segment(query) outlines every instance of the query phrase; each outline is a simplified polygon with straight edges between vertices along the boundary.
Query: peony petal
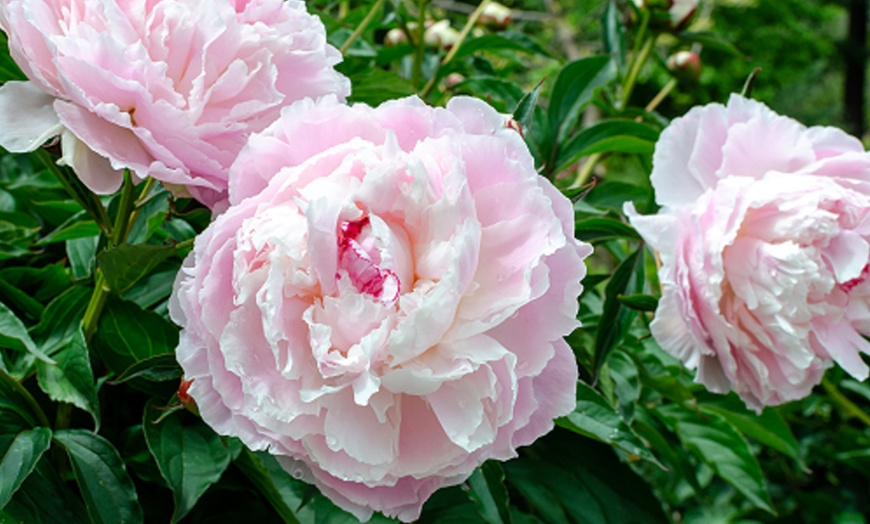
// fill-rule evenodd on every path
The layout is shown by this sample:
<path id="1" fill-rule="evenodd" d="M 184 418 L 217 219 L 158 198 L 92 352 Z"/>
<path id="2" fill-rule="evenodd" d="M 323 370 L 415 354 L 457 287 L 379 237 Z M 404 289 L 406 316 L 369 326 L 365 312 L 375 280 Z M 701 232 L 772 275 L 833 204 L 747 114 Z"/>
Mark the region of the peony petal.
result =
<path id="1" fill-rule="evenodd" d="M 60 134 L 63 127 L 53 107 L 54 98 L 46 94 L 30 82 L 8 81 L 0 87 L 0 146 L 11 152 L 27 152 L 35 150 L 49 139 Z"/>

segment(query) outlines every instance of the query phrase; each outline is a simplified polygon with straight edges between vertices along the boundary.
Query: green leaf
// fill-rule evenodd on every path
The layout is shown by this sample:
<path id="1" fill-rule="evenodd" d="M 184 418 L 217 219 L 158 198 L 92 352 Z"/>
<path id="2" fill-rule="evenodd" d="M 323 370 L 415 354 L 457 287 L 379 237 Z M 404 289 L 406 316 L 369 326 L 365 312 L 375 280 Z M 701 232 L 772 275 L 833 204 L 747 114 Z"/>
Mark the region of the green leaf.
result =
<path id="1" fill-rule="evenodd" d="M 3 296 L 5 301 L 13 307 L 16 308 L 28 318 L 32 320 L 38 320 L 42 314 L 44 309 L 42 305 L 28 294 L 14 286 L 13 286 L 0 276 L 0 296 Z"/>
<path id="2" fill-rule="evenodd" d="M 633 418 L 636 404 L 640 397 L 641 389 L 641 382 L 638 369 L 636 365 L 632 359 L 622 351 L 615 351 L 610 354 L 607 363 L 614 383 L 614 387 L 616 395 L 619 400 L 619 409 L 623 417 L 630 424 Z"/>
<path id="3" fill-rule="evenodd" d="M 753 505 L 770 513 L 775 514 L 772 504 L 765 485 L 765 480 L 758 462 L 744 439 L 730 424 L 716 417 L 704 418 L 688 409 L 677 405 L 666 405 L 658 408 L 655 412 L 665 423 L 675 431 L 686 449 L 709 466 L 712 470 L 746 497 Z"/>
<path id="4" fill-rule="evenodd" d="M 605 51 L 611 56 L 619 70 L 624 71 L 626 56 L 624 29 L 624 25 L 620 11 L 615 0 L 609 0 L 602 19 L 603 39 Z"/>
<path id="5" fill-rule="evenodd" d="M 48 356 L 38 349 L 28 333 L 27 329 L 21 320 L 4 304 L 0 301 L 0 347 L 7 347 L 18 351 L 27 352 L 44 361 L 51 363 L 53 362 Z"/>
<path id="6" fill-rule="evenodd" d="M 293 508 L 300 508 L 304 500 L 299 482 L 292 478 L 287 472 L 283 470 L 274 458 L 270 455 L 262 453 L 254 453 L 247 449 L 243 449 L 234 463 L 256 487 L 258 491 L 266 498 L 285 523 L 290 524 L 301 524 Z"/>
<path id="7" fill-rule="evenodd" d="M 603 444 L 578 437 L 557 429 L 539 440 L 517 459 L 504 463 L 507 481 L 547 523 L 632 523 L 655 524 L 668 522 L 662 511 L 660 504 L 647 485 L 627 466 L 620 462 L 613 450 Z"/>
<path id="8" fill-rule="evenodd" d="M 146 407 L 143 420 L 143 428 L 147 445 L 157 464 L 161 474 L 172 491 L 175 507 L 172 518 L 173 523 L 183 518 L 194 506 L 202 494 L 212 485 L 218 481 L 230 463 L 231 455 L 229 448 L 225 446 L 220 437 L 199 419 L 192 424 L 182 423 L 185 417 L 194 418 L 184 413 L 175 413 L 165 417 L 158 423 L 154 422 L 163 414 L 150 402 Z"/>
<path id="9" fill-rule="evenodd" d="M 487 461 L 473 472 L 468 481 L 470 488 L 469 495 L 478 507 L 480 513 L 486 522 L 493 524 L 511 523 L 510 506 L 507 490 L 504 485 L 505 475 L 499 463 L 494 461 Z"/>
<path id="10" fill-rule="evenodd" d="M 623 306 L 619 300 L 620 295 L 630 294 L 642 290 L 643 280 L 642 247 L 624 259 L 616 269 L 613 275 L 605 288 L 604 302 L 596 336 L 595 347 L 595 363 L 596 367 L 600 366 L 606 359 L 609 353 L 619 342 L 627 332 L 631 323 L 636 316 L 636 312 Z"/>
<path id="11" fill-rule="evenodd" d="M 490 52 L 505 51 L 516 51 L 524 53 L 541 55 L 549 57 L 553 57 L 552 53 L 544 47 L 526 35 L 519 33 L 504 33 L 500 34 L 487 34 L 479 37 L 466 40 L 462 45 L 454 57 L 455 60 L 474 55 L 482 51 Z"/>
<path id="12" fill-rule="evenodd" d="M 775 408 L 767 408 L 761 414 L 757 414 L 747 409 L 743 403 L 734 396 L 729 396 L 721 399 L 717 399 L 715 404 L 703 403 L 699 405 L 702 412 L 723 419 L 745 435 L 797 461 L 803 469 L 807 469 L 802 460 L 799 445 L 786 422 Z"/>
<path id="13" fill-rule="evenodd" d="M 64 188 L 82 207 L 98 225 L 99 229 L 108 236 L 110 229 L 110 221 L 104 206 L 98 197 L 89 189 L 83 183 L 71 169 L 58 166 L 47 150 L 38 149 L 33 155 L 41 164 L 51 172 Z"/>
<path id="14" fill-rule="evenodd" d="M 617 298 L 621 304 L 633 310 L 645 312 L 653 312 L 657 309 L 658 303 L 658 298 L 650 295 L 640 294 L 634 294 L 630 295 L 618 295 Z"/>
<path id="15" fill-rule="evenodd" d="M 75 429 L 56 431 L 53 438 L 66 448 L 81 493 L 92 520 L 98 524 L 115 524 L 119 523 L 132 524 L 143 522 L 143 513 L 138 501 L 136 490 L 123 462 L 117 451 L 109 441 L 88 431 Z"/>
<path id="16" fill-rule="evenodd" d="M 167 246 L 143 244 L 139 245 L 122 244 L 99 254 L 97 260 L 110 287 L 120 293 L 128 289 L 155 268 L 163 261 L 176 254 L 177 250 L 175 246 Z"/>
<path id="17" fill-rule="evenodd" d="M 39 323 L 30 332 L 37 345 L 42 348 L 49 355 L 66 344 L 79 328 L 92 291 L 84 286 L 73 286 L 52 300 L 45 309 Z"/>
<path id="18" fill-rule="evenodd" d="M 568 168 L 582 157 L 602 152 L 652 155 L 659 133 L 648 125 L 630 120 L 620 120 L 612 119 L 597 123 L 583 129 L 560 147 L 556 163 L 556 172 L 560 172 Z"/>
<path id="19" fill-rule="evenodd" d="M 38 461 L 35 468 L 22 484 L 9 503 L 3 509 L 4 513 L 14 518 L 15 524 L 81 524 L 90 523 L 85 507 L 79 497 L 71 492 L 64 484 L 51 466 L 47 455 L 43 455 L 42 459 Z"/>
<path id="20" fill-rule="evenodd" d="M 588 242 L 598 242 L 616 239 L 622 239 L 641 240 L 640 235 L 629 225 L 615 219 L 603 217 L 591 217 L 575 221 L 575 236 L 579 239 Z"/>
<path id="21" fill-rule="evenodd" d="M 99 237 L 94 236 L 76 239 L 71 239 L 66 242 L 66 251 L 73 277 L 77 280 L 87 278 L 93 274 L 95 256 L 99 242 Z"/>
<path id="22" fill-rule="evenodd" d="M 138 378 L 142 378 L 154 382 L 158 382 L 176 379 L 180 378 L 184 374 L 176 359 L 175 355 L 167 353 L 158 355 L 141 360 L 129 367 L 111 381 L 111 384 L 118 384 Z"/>
<path id="23" fill-rule="evenodd" d="M 595 56 L 587 58 L 583 58 L 566 65 L 558 74 L 550 99 L 548 114 L 551 127 L 551 134 L 560 144 L 576 125 L 582 110 L 590 102 L 595 91 L 613 79 L 615 75 L 615 68 L 611 59 L 606 56 Z"/>
<path id="24" fill-rule="evenodd" d="M 415 93 L 415 89 L 404 79 L 394 73 L 378 69 L 369 69 L 365 73 L 353 76 L 353 90 L 349 100 L 356 102 L 363 102 L 373 106 L 388 100 L 408 96 Z"/>
<path id="25" fill-rule="evenodd" d="M 98 396 L 87 347 L 83 333 L 79 329 L 64 348 L 55 354 L 56 364 L 49 364 L 41 361 L 37 362 L 37 378 L 41 389 L 54 401 L 70 403 L 89 413 L 93 418 L 95 426 L 95 432 L 99 430 L 100 424 L 100 410 Z"/>
<path id="26" fill-rule="evenodd" d="M 49 427 L 50 424 L 39 406 L 27 390 L 14 378 L 0 367 L 0 413 L 12 416 L 4 420 L 4 427 L 17 431 L 29 427 L 33 428 L 39 426 Z"/>
<path id="27" fill-rule="evenodd" d="M 178 342 L 178 328 L 170 322 L 154 312 L 142 309 L 134 303 L 110 295 L 105 306 L 95 334 L 91 342 L 100 357 L 113 372 L 120 374 L 138 362 L 162 354 L 173 354 Z"/>
<path id="28" fill-rule="evenodd" d="M 18 489 L 35 468 L 38 461 L 43 454 L 50 446 L 51 430 L 44 427 L 39 427 L 23 431 L 17 434 L 3 453 L 0 463 L 0 509 L 4 508 Z"/>
<path id="29" fill-rule="evenodd" d="M 37 245 L 42 246 L 65 241 L 99 236 L 101 232 L 96 222 L 85 218 L 84 211 L 72 217 L 66 222 L 50 233 L 38 240 Z"/>
<path id="30" fill-rule="evenodd" d="M 640 439 L 631 429 L 616 409 L 598 392 L 583 382 L 578 382 L 576 395 L 577 401 L 575 410 L 566 416 L 556 420 L 557 425 L 574 432 L 610 445 L 620 449 L 628 454 L 651 462 L 660 466 L 659 462 Z"/>
<path id="31" fill-rule="evenodd" d="M 537 104 L 541 89 L 546 79 L 542 79 L 530 92 L 524 95 L 517 105 L 513 113 L 513 119 L 520 124 L 520 128 L 524 130 L 530 127 L 535 108 Z"/>

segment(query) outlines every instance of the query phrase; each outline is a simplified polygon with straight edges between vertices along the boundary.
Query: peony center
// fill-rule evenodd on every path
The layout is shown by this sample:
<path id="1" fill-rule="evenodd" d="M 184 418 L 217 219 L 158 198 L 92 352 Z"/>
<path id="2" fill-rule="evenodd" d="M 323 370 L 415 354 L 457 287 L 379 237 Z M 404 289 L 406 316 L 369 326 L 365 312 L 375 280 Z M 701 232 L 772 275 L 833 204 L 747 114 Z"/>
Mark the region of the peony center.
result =
<path id="1" fill-rule="evenodd" d="M 378 244 L 376 235 L 372 233 L 371 219 L 366 214 L 362 218 L 341 222 L 338 238 L 338 269 L 346 272 L 351 282 L 358 292 L 369 295 L 381 302 L 388 305 L 394 304 L 398 298 L 401 291 L 401 283 L 399 278 L 393 270 L 383 265 L 384 257 Z M 335 276 L 340 279 L 340 272 Z"/>

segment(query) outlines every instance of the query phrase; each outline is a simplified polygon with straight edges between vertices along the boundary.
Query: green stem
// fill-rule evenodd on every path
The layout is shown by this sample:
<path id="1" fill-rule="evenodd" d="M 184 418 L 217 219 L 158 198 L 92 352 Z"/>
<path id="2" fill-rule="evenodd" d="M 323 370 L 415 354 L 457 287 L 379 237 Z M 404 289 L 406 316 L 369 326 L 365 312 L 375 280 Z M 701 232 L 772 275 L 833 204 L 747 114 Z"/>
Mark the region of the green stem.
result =
<path id="1" fill-rule="evenodd" d="M 628 106 L 629 100 L 635 86 L 637 79 L 642 68 L 649 56 L 653 48 L 655 41 L 654 37 L 646 40 L 634 60 L 623 85 L 623 90 L 622 109 Z"/>
<path id="2" fill-rule="evenodd" d="M 65 402 L 61 402 L 58 406 L 55 419 L 55 424 L 54 429 L 55 431 L 69 428 L 71 420 L 73 408 L 72 404 Z"/>
<path id="3" fill-rule="evenodd" d="M 594 153 L 588 157 L 585 163 L 581 166 L 575 179 L 569 188 L 577 188 L 581 187 L 586 183 L 594 169 L 602 157 L 602 153 Z"/>
<path id="4" fill-rule="evenodd" d="M 339 52 L 344 55 L 350 47 L 362 34 L 383 6 L 385 0 L 377 0 L 371 9 L 349 37 L 342 45 Z"/>
<path id="5" fill-rule="evenodd" d="M 119 206 L 109 240 L 111 247 L 118 246 L 126 240 L 131 225 L 139 213 L 139 209 L 134 209 L 136 193 L 129 170 L 125 170 L 124 181 L 121 191 Z M 96 329 L 100 315 L 111 290 L 101 270 L 97 269 L 96 274 L 94 291 L 88 304 L 82 322 L 83 332 L 86 340 L 90 341 Z"/>
<path id="6" fill-rule="evenodd" d="M 856 405 L 838 390 L 837 386 L 831 382 L 828 378 L 823 378 L 822 385 L 829 395 L 832 401 L 840 407 L 847 418 L 852 417 L 859 419 L 864 425 L 870 428 L 870 415 Z"/>
<path id="7" fill-rule="evenodd" d="M 428 0 L 418 0 L 418 15 L 416 31 L 416 36 L 413 42 L 416 46 L 414 60 L 412 70 L 412 85 L 416 87 L 420 84 L 422 77 L 422 68 L 425 55 L 425 45 L 424 38 L 425 32 L 426 8 Z"/>
<path id="8" fill-rule="evenodd" d="M 261 459 L 245 447 L 234 461 L 236 466 L 251 482 L 273 507 L 286 524 L 300 524 L 299 520 L 292 508 L 287 504 Z"/>
<path id="9" fill-rule="evenodd" d="M 650 112 L 657 108 L 660 103 L 666 98 L 677 84 L 677 79 L 671 79 L 647 105 L 645 108 L 645 111 Z M 640 117 L 637 118 L 640 120 Z"/>
<path id="10" fill-rule="evenodd" d="M 474 12 L 470 15 L 468 20 L 458 36 L 457 40 L 439 66 L 439 69 L 445 66 L 455 57 L 464 41 L 481 15 L 489 0 L 482 0 Z M 425 98 L 431 91 L 434 87 L 438 77 L 438 73 L 432 75 L 421 93 L 421 98 Z"/>
<path id="11" fill-rule="evenodd" d="M 111 233 L 111 222 L 105 208 L 99 198 L 82 183 L 80 179 L 69 170 L 61 169 L 56 163 L 49 152 L 44 149 L 37 149 L 33 154 L 42 165 L 52 173 L 69 195 L 83 207 L 91 216 L 100 228 L 102 233 L 108 237 Z"/>

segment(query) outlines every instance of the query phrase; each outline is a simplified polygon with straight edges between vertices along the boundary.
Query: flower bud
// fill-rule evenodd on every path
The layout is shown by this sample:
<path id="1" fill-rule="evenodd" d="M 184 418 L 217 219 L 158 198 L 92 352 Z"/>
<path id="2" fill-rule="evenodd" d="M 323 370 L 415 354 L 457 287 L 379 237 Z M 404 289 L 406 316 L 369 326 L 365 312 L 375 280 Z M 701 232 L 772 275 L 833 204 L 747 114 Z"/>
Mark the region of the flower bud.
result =
<path id="1" fill-rule="evenodd" d="M 446 89 L 451 89 L 460 83 L 465 80 L 465 76 L 458 72 L 453 72 L 446 76 L 443 82 Z"/>
<path id="2" fill-rule="evenodd" d="M 667 67 L 677 79 L 685 81 L 697 81 L 700 75 L 701 67 L 700 57 L 692 51 L 682 50 L 671 55 L 667 60 Z"/>
<path id="3" fill-rule="evenodd" d="M 427 27 L 424 34 L 424 42 L 426 46 L 433 47 L 439 47 L 445 50 L 449 50 L 456 42 L 459 36 L 459 32 L 451 27 L 449 20 L 441 20 Z"/>
<path id="4" fill-rule="evenodd" d="M 504 29 L 512 23 L 511 9 L 497 2 L 489 2 L 484 8 L 476 24 L 498 30 Z"/>
<path id="5" fill-rule="evenodd" d="M 388 47 L 393 47 L 407 42 L 407 37 L 405 33 L 402 29 L 398 28 L 394 28 L 389 30 L 386 34 L 384 38 L 384 45 Z"/>
<path id="6" fill-rule="evenodd" d="M 176 395 L 182 405 L 189 411 L 195 414 L 199 414 L 195 400 L 189 395 L 188 391 L 194 380 L 193 379 L 185 380 L 183 376 L 182 378 Z"/>

